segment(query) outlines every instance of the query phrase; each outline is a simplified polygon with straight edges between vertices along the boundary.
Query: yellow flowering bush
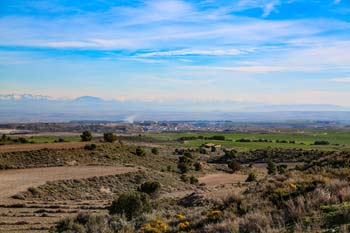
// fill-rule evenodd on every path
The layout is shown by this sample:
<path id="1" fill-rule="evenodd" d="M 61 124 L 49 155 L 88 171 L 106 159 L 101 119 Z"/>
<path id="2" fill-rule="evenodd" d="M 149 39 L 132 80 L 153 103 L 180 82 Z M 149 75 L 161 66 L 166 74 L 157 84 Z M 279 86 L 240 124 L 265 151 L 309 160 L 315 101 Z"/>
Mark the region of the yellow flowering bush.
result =
<path id="1" fill-rule="evenodd" d="M 151 220 L 151 221 L 143 225 L 143 227 L 141 229 L 142 232 L 145 233 L 161 233 L 167 230 L 168 229 L 168 225 L 161 219 L 154 219 L 156 220 Z"/>
<path id="2" fill-rule="evenodd" d="M 212 222 L 216 222 L 220 220 L 222 216 L 222 211 L 218 210 L 213 210 L 209 213 L 208 213 L 207 217 L 208 221 Z"/>
<path id="3" fill-rule="evenodd" d="M 179 229 L 179 231 L 188 231 L 190 228 L 190 223 L 187 221 L 179 223 L 178 227 Z"/>
<path id="4" fill-rule="evenodd" d="M 179 221 L 182 221 L 186 219 L 186 216 L 182 214 L 179 214 L 177 215 L 176 216 Z"/>
<path id="5" fill-rule="evenodd" d="M 290 187 L 295 190 L 297 189 L 297 185 L 293 183 L 292 184 L 291 182 Z"/>

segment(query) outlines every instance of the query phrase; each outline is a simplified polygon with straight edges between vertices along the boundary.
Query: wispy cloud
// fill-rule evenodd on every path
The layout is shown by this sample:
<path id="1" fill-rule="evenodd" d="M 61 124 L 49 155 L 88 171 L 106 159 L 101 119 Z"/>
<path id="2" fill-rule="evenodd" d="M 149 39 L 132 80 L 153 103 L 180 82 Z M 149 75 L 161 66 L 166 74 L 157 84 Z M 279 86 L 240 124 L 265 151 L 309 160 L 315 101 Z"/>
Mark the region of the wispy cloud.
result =
<path id="1" fill-rule="evenodd" d="M 146 57 L 165 56 L 179 56 L 196 55 L 200 55 L 217 56 L 236 55 L 241 54 L 241 51 L 237 49 L 217 49 L 207 50 L 187 49 L 183 49 L 181 50 L 163 51 L 157 52 L 153 52 L 137 54 L 136 56 L 139 57 Z"/>

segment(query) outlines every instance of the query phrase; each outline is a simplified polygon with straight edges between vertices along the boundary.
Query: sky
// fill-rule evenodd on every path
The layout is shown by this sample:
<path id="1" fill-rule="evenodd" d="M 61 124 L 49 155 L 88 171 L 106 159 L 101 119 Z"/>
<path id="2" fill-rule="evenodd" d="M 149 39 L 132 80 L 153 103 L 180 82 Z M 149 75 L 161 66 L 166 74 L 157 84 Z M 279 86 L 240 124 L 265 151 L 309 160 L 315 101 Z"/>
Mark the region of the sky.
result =
<path id="1" fill-rule="evenodd" d="M 127 0 L 45 0 L 0 0 L 0 94 L 23 94 L 46 95 L 55 98 L 74 98 L 87 95 L 106 99 L 174 101 L 178 100 L 205 101 L 232 101 L 274 104 L 333 104 L 341 106 L 350 106 L 350 0 Z"/>

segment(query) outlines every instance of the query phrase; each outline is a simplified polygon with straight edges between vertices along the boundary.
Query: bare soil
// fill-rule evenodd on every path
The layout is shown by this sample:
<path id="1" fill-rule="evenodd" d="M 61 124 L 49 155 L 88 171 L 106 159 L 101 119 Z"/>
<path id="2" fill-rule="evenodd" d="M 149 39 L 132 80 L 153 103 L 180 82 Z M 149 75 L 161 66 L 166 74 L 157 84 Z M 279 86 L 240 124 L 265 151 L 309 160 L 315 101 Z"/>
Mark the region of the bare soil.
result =
<path id="1" fill-rule="evenodd" d="M 63 149 L 78 148 L 82 148 L 87 144 L 91 144 L 91 142 L 63 142 L 61 143 L 45 143 L 25 144 L 19 144 L 1 145 L 0 148 L 0 153 L 16 152 L 23 151 L 32 151 L 44 149 Z"/>
<path id="2" fill-rule="evenodd" d="M 139 170 L 135 167 L 101 166 L 81 166 L 77 167 L 56 167 L 42 168 L 20 169 L 4 170 L 0 171 L 0 202 L 3 203 L 7 200 L 13 195 L 19 192 L 25 191 L 30 187 L 34 187 L 45 184 L 48 181 L 68 179 L 78 179 L 91 177 L 96 176 L 103 176 L 127 173 L 128 172 L 133 172 Z"/>

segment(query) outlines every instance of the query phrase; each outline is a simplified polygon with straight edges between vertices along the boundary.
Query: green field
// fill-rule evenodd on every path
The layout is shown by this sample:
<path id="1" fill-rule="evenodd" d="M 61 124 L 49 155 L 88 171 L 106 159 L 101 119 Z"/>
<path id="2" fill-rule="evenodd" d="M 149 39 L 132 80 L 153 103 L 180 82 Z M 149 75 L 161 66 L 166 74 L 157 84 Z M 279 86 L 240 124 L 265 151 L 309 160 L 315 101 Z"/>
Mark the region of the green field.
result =
<path id="1" fill-rule="evenodd" d="M 199 146 L 205 143 L 212 143 L 225 146 L 236 147 L 240 149 L 254 149 L 270 147 L 289 148 L 318 149 L 333 150 L 350 149 L 350 132 L 334 131 L 286 131 L 288 132 L 274 133 L 222 133 L 218 132 L 204 133 L 172 133 L 150 134 L 146 135 L 160 140 L 169 141 L 178 139 L 182 137 L 201 136 L 206 137 L 210 137 L 218 135 L 222 135 L 225 136 L 225 140 L 207 140 L 203 139 L 187 140 L 184 145 L 189 146 Z M 254 140 L 263 139 L 270 140 L 273 142 L 235 142 L 240 139 L 247 139 Z M 328 141 L 331 145 L 323 146 L 316 146 L 312 144 L 316 141 Z M 276 140 L 295 141 L 295 143 L 277 143 Z"/>

